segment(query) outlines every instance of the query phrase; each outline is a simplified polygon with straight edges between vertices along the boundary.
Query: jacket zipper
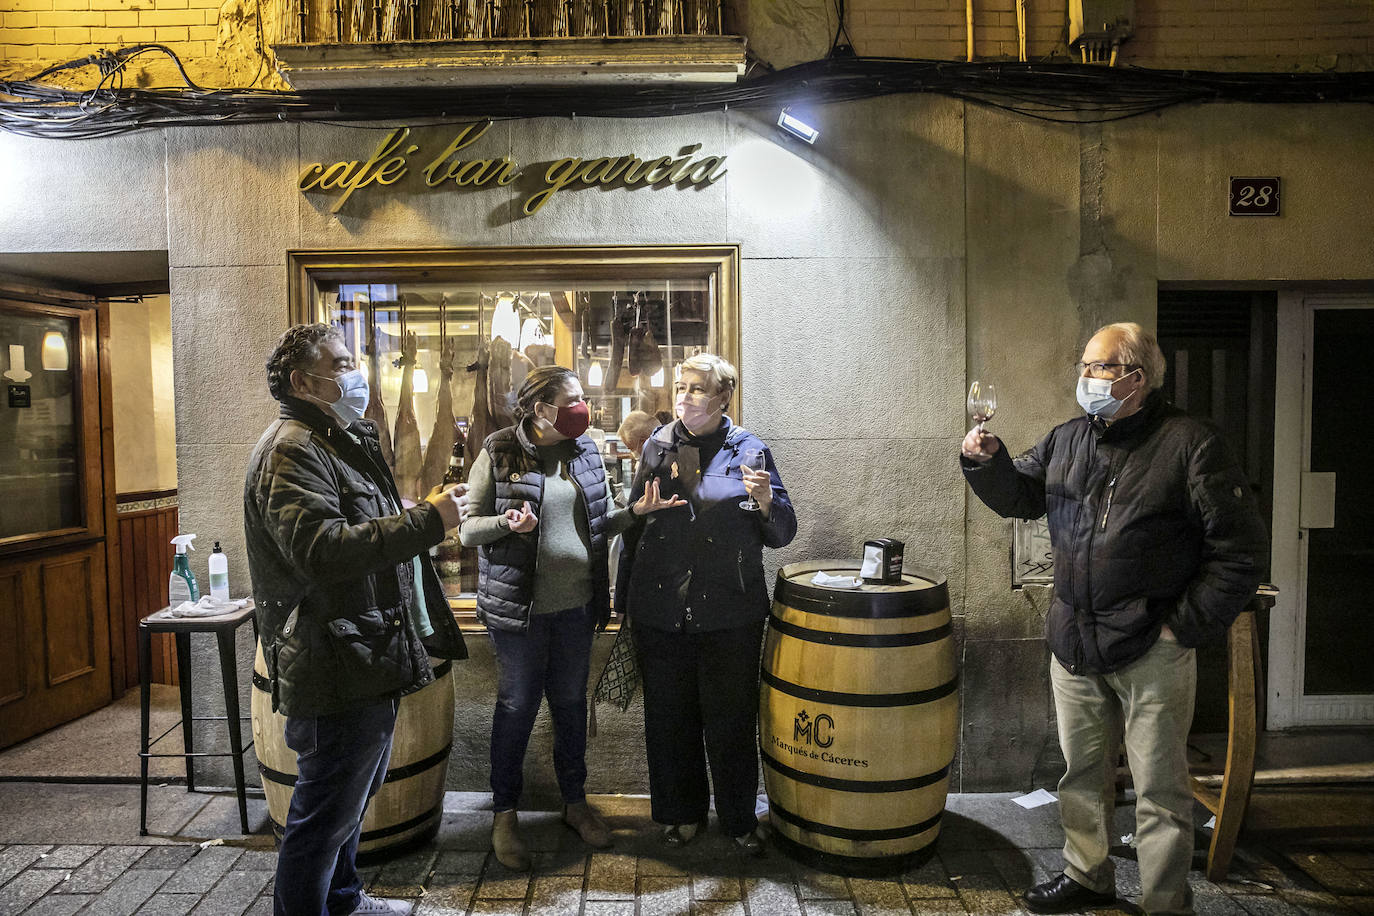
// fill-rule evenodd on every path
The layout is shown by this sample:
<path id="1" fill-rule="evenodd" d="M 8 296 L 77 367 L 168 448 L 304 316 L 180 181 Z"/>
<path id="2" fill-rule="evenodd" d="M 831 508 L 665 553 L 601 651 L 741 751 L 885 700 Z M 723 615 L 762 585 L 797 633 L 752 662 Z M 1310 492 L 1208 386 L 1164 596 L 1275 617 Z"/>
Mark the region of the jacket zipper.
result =
<path id="1" fill-rule="evenodd" d="M 1100 531 L 1105 532 L 1110 511 L 1115 487 L 1119 478 L 1119 474 L 1112 477 L 1108 484 L 1107 489 L 1104 509 L 1100 525 Z"/>

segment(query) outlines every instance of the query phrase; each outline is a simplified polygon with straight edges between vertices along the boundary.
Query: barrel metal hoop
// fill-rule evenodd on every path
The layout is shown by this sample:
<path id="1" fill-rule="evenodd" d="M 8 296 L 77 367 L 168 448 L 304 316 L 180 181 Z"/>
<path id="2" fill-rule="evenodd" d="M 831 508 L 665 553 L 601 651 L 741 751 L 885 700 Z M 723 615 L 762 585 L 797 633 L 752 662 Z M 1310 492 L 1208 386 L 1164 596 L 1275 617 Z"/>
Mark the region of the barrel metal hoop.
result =
<path id="1" fill-rule="evenodd" d="M 773 814 L 801 829 L 813 833 L 847 840 L 862 841 L 877 841 L 902 839 L 918 835 L 933 828 L 941 822 L 943 811 L 924 821 L 913 825 L 880 829 L 862 829 L 838 827 L 809 820 L 789 811 L 770 799 L 769 804 Z"/>
<path id="2" fill-rule="evenodd" d="M 907 791 L 922 788 L 936 783 L 948 776 L 949 764 L 937 771 L 912 778 L 889 780 L 855 780 L 824 776 L 795 769 L 779 761 L 764 750 L 761 756 L 765 764 L 780 774 L 795 781 L 820 788 L 859 793 L 883 793 Z"/>
<path id="3" fill-rule="evenodd" d="M 948 588 L 945 577 L 932 571 L 910 566 L 904 571 L 933 584 L 927 588 L 882 591 L 846 590 L 812 585 L 807 578 L 789 578 L 789 572 L 796 574 L 802 571 L 803 564 L 793 564 L 778 570 L 774 592 L 775 603 L 789 606 L 798 610 L 832 616 L 867 619 L 921 616 L 946 610 L 949 604 Z M 857 573 L 858 569 L 845 569 L 841 571 Z"/>
<path id="4" fill-rule="evenodd" d="M 451 752 L 452 743 L 451 741 L 439 751 L 425 758 L 395 769 L 389 769 L 383 782 L 389 783 L 405 779 L 423 772 L 445 761 Z"/>
<path id="5" fill-rule="evenodd" d="M 930 689 L 905 693 L 871 694 L 844 693 L 800 686 L 781 679 L 765 669 L 762 673 L 762 680 L 771 687 L 781 692 L 797 698 L 840 706 L 863 707 L 893 707 L 913 705 L 934 701 L 954 694 L 959 686 L 957 676 L 946 683 Z"/>
<path id="6" fill-rule="evenodd" d="M 835 632 L 804 627 L 784 620 L 771 614 L 769 623 L 772 628 L 786 635 L 814 643 L 837 646 L 875 648 L 892 648 L 922 645 L 940 641 L 951 635 L 952 627 L 948 623 L 932 629 L 914 632 L 889 634 L 862 634 Z"/>
<path id="7" fill-rule="evenodd" d="M 427 811 L 415 817 L 394 825 L 360 834 L 360 842 L 364 843 L 380 839 L 407 831 L 419 826 L 437 815 L 442 815 L 442 803 L 432 807 Z M 284 825 L 269 817 L 269 819 L 278 837 L 284 832 Z"/>
<path id="8" fill-rule="evenodd" d="M 359 837 L 361 844 L 381 839 L 408 831 L 420 826 L 430 819 L 442 815 L 442 801 L 421 814 L 400 823 L 369 831 L 362 832 Z"/>
<path id="9" fill-rule="evenodd" d="M 927 589 L 933 596 L 928 598 L 921 592 L 899 592 L 880 595 L 804 586 L 780 578 L 775 590 L 775 602 L 801 611 L 835 617 L 859 619 L 882 619 L 914 617 L 937 613 L 948 610 L 947 590 L 943 587 Z M 853 602 L 836 602 L 836 593 L 851 597 L 861 596 L 868 599 L 865 603 Z M 830 594 L 816 594 L 822 590 Z"/>
<path id="10" fill-rule="evenodd" d="M 269 679 L 255 669 L 252 673 L 252 685 L 265 692 L 271 693 L 271 683 Z M 435 681 L 441 679 L 451 671 L 453 660 L 445 659 L 432 669 Z"/>
<path id="11" fill-rule="evenodd" d="M 451 752 L 452 741 L 439 751 L 415 762 L 388 771 L 384 779 L 385 783 L 395 782 L 421 773 L 445 761 Z M 262 776 L 272 782 L 283 786 L 294 787 L 299 777 L 295 774 L 284 773 L 269 767 L 260 761 L 259 768 Z"/>

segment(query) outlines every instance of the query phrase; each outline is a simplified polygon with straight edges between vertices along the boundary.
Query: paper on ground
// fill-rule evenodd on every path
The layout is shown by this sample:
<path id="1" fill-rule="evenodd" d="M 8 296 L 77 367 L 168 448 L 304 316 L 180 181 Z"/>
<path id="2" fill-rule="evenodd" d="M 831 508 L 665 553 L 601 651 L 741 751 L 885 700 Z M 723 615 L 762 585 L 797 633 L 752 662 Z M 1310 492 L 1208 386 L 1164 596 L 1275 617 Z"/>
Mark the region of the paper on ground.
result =
<path id="1" fill-rule="evenodd" d="M 1017 804 L 1026 809 L 1030 809 L 1057 802 L 1057 798 L 1052 794 L 1044 789 L 1040 788 L 1029 794 L 1011 799 Z"/>

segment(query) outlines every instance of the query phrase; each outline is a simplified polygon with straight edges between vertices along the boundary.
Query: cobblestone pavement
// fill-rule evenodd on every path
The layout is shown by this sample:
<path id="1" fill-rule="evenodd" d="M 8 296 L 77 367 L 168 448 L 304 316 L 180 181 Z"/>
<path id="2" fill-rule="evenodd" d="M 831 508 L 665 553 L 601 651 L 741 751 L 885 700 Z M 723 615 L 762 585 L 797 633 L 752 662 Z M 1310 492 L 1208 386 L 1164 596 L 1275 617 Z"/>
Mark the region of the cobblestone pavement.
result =
<path id="1" fill-rule="evenodd" d="M 411 900 L 415 916 L 548 914 L 552 916 L 850 916 L 1023 914 L 1018 893 L 1059 871 L 1059 834 L 1055 805 L 1024 812 L 1006 794 L 951 796 L 936 854 L 923 865 L 887 879 L 848 878 L 804 868 L 774 849 L 763 859 L 742 858 L 715 829 L 684 850 L 661 847 L 642 797 L 603 796 L 593 799 L 615 827 L 615 847 L 607 852 L 589 850 L 550 812 L 522 812 L 522 824 L 536 858 L 532 874 L 508 872 L 488 854 L 489 815 L 484 794 L 449 793 L 439 837 L 424 848 L 365 871 L 372 894 Z M 253 835 L 239 836 L 233 797 L 166 787 L 153 790 L 149 813 L 153 837 L 137 836 L 137 787 L 0 783 L 0 914 L 253 914 L 270 914 L 274 857 L 261 800 L 252 802 Z M 1347 844 L 1339 847 L 1243 847 L 1226 883 L 1210 884 L 1196 870 L 1191 877 L 1200 916 L 1286 916 L 1374 913 L 1374 847 Z M 1116 857 L 1118 891 L 1125 899 L 1138 892 L 1138 873 L 1128 845 Z M 1130 807 L 1118 811 L 1118 830 L 1130 831 Z M 1105 916 L 1136 912 L 1124 899 L 1119 908 L 1095 911 Z"/>

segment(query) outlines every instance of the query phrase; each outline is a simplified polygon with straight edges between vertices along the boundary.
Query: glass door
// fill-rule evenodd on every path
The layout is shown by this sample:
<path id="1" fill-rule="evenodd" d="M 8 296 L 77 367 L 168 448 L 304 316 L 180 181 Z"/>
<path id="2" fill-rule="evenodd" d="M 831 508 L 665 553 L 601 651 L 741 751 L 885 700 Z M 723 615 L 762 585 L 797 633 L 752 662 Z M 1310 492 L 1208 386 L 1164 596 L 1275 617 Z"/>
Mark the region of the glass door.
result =
<path id="1" fill-rule="evenodd" d="M 1292 611 L 1273 618 L 1276 655 L 1271 681 L 1271 725 L 1360 725 L 1374 723 L 1374 669 L 1368 665 L 1368 648 L 1374 644 L 1374 524 L 1374 482 L 1362 462 L 1374 443 L 1370 425 L 1364 421 L 1374 389 L 1368 358 L 1374 343 L 1374 297 L 1327 297 L 1287 303 L 1288 360 L 1299 359 L 1297 370 L 1287 373 L 1280 355 L 1279 388 L 1302 389 L 1276 439 L 1276 486 L 1286 482 L 1286 512 L 1275 511 L 1275 573 L 1285 595 L 1276 611 Z M 1286 534 L 1288 557 L 1279 555 Z"/>
<path id="2" fill-rule="evenodd" d="M 106 550 L 96 302 L 72 307 L 0 298 L 0 372 L 5 390 L 0 402 L 0 747 L 5 747 L 106 704 L 112 692 Z"/>

